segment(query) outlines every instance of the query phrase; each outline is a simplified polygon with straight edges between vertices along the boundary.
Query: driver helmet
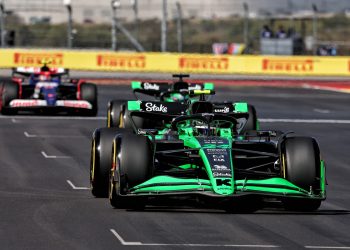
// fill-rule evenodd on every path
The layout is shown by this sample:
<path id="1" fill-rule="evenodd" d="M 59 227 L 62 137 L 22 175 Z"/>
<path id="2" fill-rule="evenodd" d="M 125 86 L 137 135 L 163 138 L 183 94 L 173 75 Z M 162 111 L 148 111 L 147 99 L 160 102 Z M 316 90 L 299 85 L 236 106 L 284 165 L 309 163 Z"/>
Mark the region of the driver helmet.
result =
<path id="1" fill-rule="evenodd" d="M 187 82 L 179 81 L 180 82 L 175 82 L 173 85 L 173 90 L 176 91 L 182 91 L 187 90 L 187 92 L 189 87 Z"/>
<path id="2" fill-rule="evenodd" d="M 185 100 L 185 96 L 183 94 L 179 93 L 175 93 L 173 94 L 172 94 L 170 98 L 171 98 L 171 101 L 178 102 L 184 101 Z"/>

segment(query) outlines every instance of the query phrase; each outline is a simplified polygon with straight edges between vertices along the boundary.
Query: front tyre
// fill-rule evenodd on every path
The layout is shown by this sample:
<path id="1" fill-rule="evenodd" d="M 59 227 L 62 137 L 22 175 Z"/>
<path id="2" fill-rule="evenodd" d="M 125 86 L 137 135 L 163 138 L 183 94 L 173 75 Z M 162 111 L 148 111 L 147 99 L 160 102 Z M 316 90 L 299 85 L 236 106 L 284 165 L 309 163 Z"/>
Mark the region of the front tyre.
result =
<path id="1" fill-rule="evenodd" d="M 112 166 L 112 148 L 113 140 L 116 135 L 122 130 L 113 128 L 100 128 L 96 129 L 93 135 L 91 149 L 90 174 L 90 181 L 91 191 L 94 196 L 100 198 L 107 198 L 108 194 L 109 172 Z"/>
<path id="2" fill-rule="evenodd" d="M 123 127 L 123 122 L 124 124 L 123 117 L 123 111 L 125 107 L 126 101 L 124 100 L 113 100 L 108 103 L 107 118 L 107 127 Z"/>
<path id="3" fill-rule="evenodd" d="M 282 162 L 281 173 L 282 177 L 286 179 L 295 185 L 303 189 L 316 195 L 320 193 L 321 189 L 320 163 L 320 152 L 319 147 L 315 139 L 308 137 L 288 137 L 281 145 L 281 164 Z M 321 199 L 287 198 L 283 200 L 284 207 L 288 210 L 309 211 L 317 210 L 321 204 Z"/>
<path id="4" fill-rule="evenodd" d="M 2 97 L 2 102 L 1 113 L 4 115 L 12 115 L 16 114 L 16 111 L 10 108 L 9 105 L 11 101 L 18 98 L 19 94 L 19 88 L 18 84 L 11 82 L 7 82 L 3 84 L 3 89 L 1 99 Z"/>
<path id="5" fill-rule="evenodd" d="M 92 109 L 90 110 L 84 111 L 84 114 L 88 116 L 95 116 L 97 115 L 98 107 L 98 100 L 97 95 L 98 97 L 97 87 L 95 84 L 89 83 L 82 83 L 80 87 L 80 91 L 81 99 L 87 101 L 92 105 Z"/>
<path id="6" fill-rule="evenodd" d="M 109 197 L 111 205 L 116 208 L 139 208 L 144 206 L 145 200 L 142 196 L 136 197 L 128 197 L 126 194 L 131 190 L 129 189 L 146 181 L 152 176 L 153 172 L 152 154 L 151 153 L 150 143 L 147 137 L 133 134 L 128 132 L 124 132 L 115 138 L 113 145 L 113 168 L 110 173 Z"/>
<path id="7" fill-rule="evenodd" d="M 255 107 L 252 105 L 248 104 L 248 110 L 249 116 L 245 125 L 241 133 L 243 133 L 247 131 L 256 130 L 258 129 L 258 123 L 256 111 Z"/>

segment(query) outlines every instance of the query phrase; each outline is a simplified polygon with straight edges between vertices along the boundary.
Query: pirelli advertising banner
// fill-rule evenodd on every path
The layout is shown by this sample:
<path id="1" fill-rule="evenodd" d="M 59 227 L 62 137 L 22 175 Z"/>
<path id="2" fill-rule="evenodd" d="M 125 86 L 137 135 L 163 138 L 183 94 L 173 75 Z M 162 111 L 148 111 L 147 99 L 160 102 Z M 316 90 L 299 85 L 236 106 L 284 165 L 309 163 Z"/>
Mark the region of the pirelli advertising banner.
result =
<path id="1" fill-rule="evenodd" d="M 14 49 L 0 49 L 0 68 L 8 68 L 22 66 L 40 66 L 44 60 L 49 61 L 51 67 L 62 67 L 77 70 L 139 72 L 165 72 L 174 73 L 178 72 L 187 73 L 226 74 L 257 74 L 262 75 L 266 74 L 273 75 L 301 75 L 320 76 L 324 75 L 335 76 L 350 76 L 350 57 L 279 56 L 247 56 L 197 54 L 155 53 L 128 53 L 101 51 L 67 50 L 36 50 Z"/>

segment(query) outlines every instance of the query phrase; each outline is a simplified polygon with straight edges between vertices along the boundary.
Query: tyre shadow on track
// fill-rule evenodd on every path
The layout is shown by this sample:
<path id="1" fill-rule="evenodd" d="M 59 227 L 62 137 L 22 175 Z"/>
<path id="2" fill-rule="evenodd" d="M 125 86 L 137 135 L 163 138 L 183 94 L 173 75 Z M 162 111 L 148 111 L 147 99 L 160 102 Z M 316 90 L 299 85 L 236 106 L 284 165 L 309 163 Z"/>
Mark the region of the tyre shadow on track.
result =
<path id="1" fill-rule="evenodd" d="M 315 211 L 309 212 L 289 210 L 285 210 L 282 203 L 277 201 L 271 202 L 263 202 L 259 208 L 255 211 L 248 208 L 247 210 L 243 209 L 243 210 L 227 212 L 224 207 L 217 204 L 199 203 L 195 201 L 175 200 L 167 200 L 167 202 L 151 202 L 146 205 L 144 209 L 129 209 L 126 211 L 148 212 L 153 213 L 151 212 L 178 213 L 197 213 L 220 214 L 250 214 L 273 215 L 278 215 L 282 214 L 287 215 L 345 215 L 350 214 L 350 210 L 344 209 L 327 209 L 322 207 Z"/>
<path id="2" fill-rule="evenodd" d="M 319 210 L 311 212 L 288 211 L 281 209 L 265 209 L 259 210 L 255 212 L 239 212 L 229 213 L 224 210 L 218 209 L 195 208 L 181 207 L 175 207 L 147 207 L 143 210 L 137 209 L 128 209 L 125 211 L 132 212 L 137 212 L 154 213 L 152 212 L 161 213 L 196 213 L 201 214 L 199 213 L 216 214 L 234 214 L 255 215 L 259 214 L 264 215 L 308 215 L 346 215 L 350 214 L 350 210 Z"/>

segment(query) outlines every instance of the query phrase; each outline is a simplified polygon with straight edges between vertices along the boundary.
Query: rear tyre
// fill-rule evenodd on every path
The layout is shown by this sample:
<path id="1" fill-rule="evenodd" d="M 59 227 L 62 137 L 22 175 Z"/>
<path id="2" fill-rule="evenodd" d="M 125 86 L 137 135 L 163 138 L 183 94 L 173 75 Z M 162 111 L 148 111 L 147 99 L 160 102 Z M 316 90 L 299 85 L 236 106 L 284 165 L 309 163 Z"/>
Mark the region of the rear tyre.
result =
<path id="1" fill-rule="evenodd" d="M 131 118 L 130 115 L 130 111 L 126 109 L 125 109 L 122 116 L 122 121 L 123 123 L 121 127 L 125 128 L 126 129 L 132 130 L 134 129 L 133 125 L 133 121 L 136 127 L 137 128 L 144 128 L 144 125 L 145 119 L 140 117 L 135 117 L 135 116 Z"/>
<path id="2" fill-rule="evenodd" d="M 113 168 L 110 174 L 109 197 L 111 205 L 116 208 L 128 208 L 139 209 L 144 207 L 145 203 L 145 198 L 141 196 L 137 197 L 131 197 L 125 196 L 131 188 L 146 181 L 152 176 L 153 172 L 152 156 L 151 152 L 150 143 L 147 137 L 135 135 L 131 133 L 125 132 L 116 137 L 113 146 Z"/>
<path id="3" fill-rule="evenodd" d="M 98 109 L 97 88 L 95 84 L 89 83 L 83 83 L 80 88 L 81 99 L 87 101 L 92 105 L 92 109 L 90 110 L 84 111 L 84 114 L 88 116 L 96 116 L 97 114 Z"/>
<path id="4" fill-rule="evenodd" d="M 9 107 L 10 102 L 13 100 L 18 98 L 19 96 L 19 88 L 18 84 L 10 82 L 8 82 L 3 84 L 2 98 L 2 102 L 1 113 L 4 115 L 13 115 L 17 113 L 16 111 Z"/>
<path id="5" fill-rule="evenodd" d="M 109 172 L 112 167 L 112 146 L 114 137 L 121 131 L 121 129 L 109 128 L 100 128 L 95 130 L 92 140 L 91 152 L 90 171 L 90 182 L 92 194 L 96 197 L 101 198 L 108 198 L 108 192 Z"/>
<path id="6" fill-rule="evenodd" d="M 108 103 L 107 118 L 107 127 L 123 127 L 123 114 L 124 106 L 126 103 L 126 101 L 122 100 L 113 100 Z"/>
<path id="7" fill-rule="evenodd" d="M 299 187 L 307 191 L 311 191 L 317 195 L 320 191 L 321 186 L 320 173 L 320 153 L 318 145 L 315 139 L 308 137 L 288 137 L 281 145 L 281 161 L 282 165 L 281 170 L 282 177 Z M 284 207 L 288 210 L 309 211 L 317 210 L 321 204 L 321 200 L 317 199 L 291 198 L 287 198 L 283 200 Z"/>
<path id="8" fill-rule="evenodd" d="M 252 105 L 248 104 L 248 110 L 249 116 L 246 124 L 242 130 L 241 134 L 242 133 L 247 132 L 245 131 L 257 130 L 257 116 L 255 107 Z"/>

